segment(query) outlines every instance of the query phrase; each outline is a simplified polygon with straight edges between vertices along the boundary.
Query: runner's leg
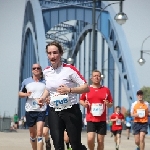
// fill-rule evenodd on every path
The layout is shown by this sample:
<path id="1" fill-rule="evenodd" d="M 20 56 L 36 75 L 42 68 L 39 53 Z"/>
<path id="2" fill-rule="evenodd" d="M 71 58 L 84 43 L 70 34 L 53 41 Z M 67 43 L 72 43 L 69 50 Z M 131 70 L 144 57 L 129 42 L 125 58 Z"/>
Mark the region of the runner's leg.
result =
<path id="1" fill-rule="evenodd" d="M 32 146 L 32 148 L 33 150 L 37 150 L 37 146 L 36 133 L 37 135 L 36 129 L 36 125 L 32 126 L 34 127 L 29 127 L 30 137 L 30 142 Z"/>
<path id="2" fill-rule="evenodd" d="M 37 150 L 37 142 L 36 137 L 37 133 L 36 128 L 36 120 L 37 116 L 36 113 L 38 112 L 26 112 L 25 116 L 26 114 L 26 122 L 29 128 L 30 136 L 30 142 L 32 146 L 32 148 L 33 150 Z"/>
<path id="3" fill-rule="evenodd" d="M 97 150 L 104 150 L 104 141 L 105 135 L 102 135 L 98 134 L 97 139 L 97 141 L 98 145 Z"/>
<path id="4" fill-rule="evenodd" d="M 71 107 L 71 108 L 61 111 L 60 116 L 61 114 L 61 117 L 65 123 L 67 134 L 68 134 L 70 143 L 73 150 L 85 150 L 86 148 L 85 146 L 81 144 L 81 139 L 82 123 L 82 114 L 78 104 L 76 104 Z"/>
<path id="5" fill-rule="evenodd" d="M 45 142 L 46 150 L 51 150 L 51 146 L 49 132 L 48 119 L 48 115 L 46 115 L 45 119 L 45 123 L 43 129 L 43 135 L 45 138 Z"/>
<path id="6" fill-rule="evenodd" d="M 95 144 L 95 132 L 88 132 L 87 135 L 87 141 L 89 150 L 94 150 Z"/>
<path id="7" fill-rule="evenodd" d="M 96 126 L 97 134 L 98 132 L 97 141 L 98 145 L 97 150 L 104 150 L 104 140 L 107 130 L 107 126 L 106 121 L 100 121 L 102 122 L 98 122 Z"/>
<path id="8" fill-rule="evenodd" d="M 50 130 L 51 130 L 51 137 L 53 141 L 53 143 L 55 150 L 64 150 L 64 134 L 65 126 L 64 122 L 60 116 L 60 112 L 57 112 L 53 109 L 55 108 L 51 108 L 51 106 L 48 114 L 49 118 L 48 118 Z"/>
<path id="9" fill-rule="evenodd" d="M 69 139 L 68 135 L 66 131 L 64 131 L 64 141 L 66 144 L 67 150 L 70 148 L 69 143 Z"/>
<path id="10" fill-rule="evenodd" d="M 145 146 L 145 132 L 140 132 L 140 150 L 144 150 Z"/>

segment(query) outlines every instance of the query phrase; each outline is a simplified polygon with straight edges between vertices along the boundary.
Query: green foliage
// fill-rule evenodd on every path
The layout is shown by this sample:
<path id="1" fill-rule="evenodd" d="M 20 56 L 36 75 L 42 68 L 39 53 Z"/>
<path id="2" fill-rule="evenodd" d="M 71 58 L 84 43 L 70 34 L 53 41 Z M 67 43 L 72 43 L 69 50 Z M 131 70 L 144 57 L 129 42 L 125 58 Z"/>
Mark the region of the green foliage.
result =
<path id="1" fill-rule="evenodd" d="M 142 87 L 141 91 L 142 90 L 144 94 L 144 100 L 149 102 L 150 104 L 150 87 L 144 87 L 146 86 Z"/>

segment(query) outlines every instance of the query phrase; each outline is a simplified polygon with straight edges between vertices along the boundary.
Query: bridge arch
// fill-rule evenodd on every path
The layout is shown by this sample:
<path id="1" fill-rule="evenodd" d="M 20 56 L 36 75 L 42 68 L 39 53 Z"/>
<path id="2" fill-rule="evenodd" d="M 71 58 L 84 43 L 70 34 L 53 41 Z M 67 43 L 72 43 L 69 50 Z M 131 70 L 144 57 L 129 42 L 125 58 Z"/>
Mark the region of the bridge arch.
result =
<path id="1" fill-rule="evenodd" d="M 83 5 L 79 2 L 80 3 L 73 3 L 63 4 L 49 1 L 43 2 L 45 1 L 40 1 L 41 7 L 37 1 L 33 0 L 28 0 L 26 7 L 28 11 L 33 13 L 28 13 L 26 10 L 23 31 L 23 39 L 22 50 L 24 50 L 26 44 L 32 46 L 35 51 L 34 56 L 35 60 L 44 66 L 48 63 L 47 60 L 45 52 L 44 54 L 45 44 L 45 34 L 53 27 L 66 21 L 71 20 L 78 20 L 75 29 L 79 29 L 77 34 L 76 30 L 73 31 L 77 38 L 73 38 L 72 52 L 72 56 L 76 61 L 76 65 L 80 68 L 82 73 L 86 76 L 86 70 L 91 71 L 90 65 L 92 61 L 90 57 L 91 53 L 91 48 L 92 16 L 92 3 L 88 2 Z M 124 86 L 129 104 L 136 99 L 136 92 L 139 88 L 138 80 L 137 79 L 132 60 L 129 47 L 126 40 L 125 36 L 121 27 L 115 23 L 113 19 L 112 19 L 114 14 L 113 10 L 109 7 L 108 9 L 102 12 L 98 23 L 96 38 L 97 44 L 98 44 L 96 53 L 99 58 L 95 62 L 97 66 L 100 70 L 104 69 L 104 60 L 103 56 L 107 54 L 108 61 L 107 66 L 110 73 L 108 75 L 108 85 L 114 94 L 114 81 L 110 80 L 115 77 L 113 68 L 114 68 L 115 63 L 119 71 L 118 86 L 120 86 L 120 82 L 122 82 Z M 101 2 L 102 3 L 98 2 L 96 10 L 96 19 L 100 12 L 100 7 L 105 7 L 105 3 Z M 26 40 L 26 32 L 29 27 L 30 31 L 31 39 L 29 43 L 24 43 Z M 84 60 L 84 63 L 80 65 L 80 60 Z M 79 20 L 80 20 L 86 24 L 81 25 Z M 86 47 L 89 51 L 87 55 L 86 50 L 85 52 Z M 87 60 L 88 66 L 85 65 Z M 88 45 L 86 41 L 89 41 Z M 87 76 L 89 78 L 89 72 Z M 120 96 L 119 94 L 118 98 L 119 100 Z M 33 57 L 30 59 L 34 60 Z M 69 25 L 67 29 L 69 29 Z M 90 58 L 89 60 L 86 58 Z M 117 92 L 120 93 L 120 91 Z"/>

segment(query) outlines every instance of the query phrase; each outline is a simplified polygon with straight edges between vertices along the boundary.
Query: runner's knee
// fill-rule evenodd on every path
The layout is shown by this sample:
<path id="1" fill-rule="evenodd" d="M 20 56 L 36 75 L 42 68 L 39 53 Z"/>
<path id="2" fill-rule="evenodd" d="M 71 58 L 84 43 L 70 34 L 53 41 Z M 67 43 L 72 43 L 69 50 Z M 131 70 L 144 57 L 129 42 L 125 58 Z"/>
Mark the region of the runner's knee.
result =
<path id="1" fill-rule="evenodd" d="M 38 144 L 39 143 L 43 142 L 43 137 L 38 136 L 37 139 Z"/>
<path id="2" fill-rule="evenodd" d="M 37 141 L 36 140 L 36 138 L 29 137 L 31 138 L 29 139 L 33 142 Z"/>

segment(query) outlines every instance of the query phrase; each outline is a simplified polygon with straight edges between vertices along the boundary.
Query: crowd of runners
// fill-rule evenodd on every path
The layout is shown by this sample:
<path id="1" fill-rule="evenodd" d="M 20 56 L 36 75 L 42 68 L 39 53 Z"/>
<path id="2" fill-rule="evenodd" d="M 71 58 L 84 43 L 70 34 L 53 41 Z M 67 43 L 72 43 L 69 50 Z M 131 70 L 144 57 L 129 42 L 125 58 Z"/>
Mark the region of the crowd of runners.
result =
<path id="1" fill-rule="evenodd" d="M 61 56 L 63 55 L 63 50 L 60 44 L 56 41 L 49 43 L 46 47 L 46 52 L 50 62 L 51 66 L 50 66 L 43 70 L 39 64 L 33 64 L 32 68 L 32 76 L 23 80 L 21 88 L 19 92 L 19 97 L 23 98 L 25 97 L 27 98 L 25 106 L 26 114 L 25 113 L 27 126 L 29 127 L 30 137 L 30 141 L 33 150 L 43 150 L 44 145 L 47 150 L 51 150 L 51 144 L 55 145 L 54 146 L 55 150 L 64 150 L 66 146 L 68 150 L 87 150 L 86 146 L 81 143 L 82 119 L 82 114 L 80 110 L 80 104 L 87 109 L 86 119 L 87 135 L 87 146 L 89 150 L 94 150 L 95 146 L 95 136 L 97 139 L 97 150 L 104 150 L 104 145 L 105 137 L 107 130 L 107 122 L 106 117 L 107 109 L 113 106 L 113 99 L 110 90 L 106 87 L 101 84 L 101 72 L 98 70 L 93 70 L 91 74 L 91 78 L 92 84 L 88 85 L 84 78 L 77 69 L 77 68 L 72 65 L 68 64 L 62 62 Z M 150 110 L 148 102 L 143 100 L 143 91 L 139 90 L 137 93 L 137 100 L 132 104 L 131 111 L 125 118 L 121 111 L 120 105 L 115 107 L 115 112 L 110 115 L 109 123 L 111 127 L 111 132 L 114 137 L 115 147 L 116 150 L 119 150 L 119 146 L 121 142 L 121 135 L 123 127 L 123 123 L 127 124 L 126 125 L 127 131 L 127 140 L 130 136 L 130 132 L 132 121 L 133 123 L 133 132 L 135 139 L 135 143 L 137 146 L 136 150 L 144 150 L 145 144 L 144 140 L 147 133 L 148 125 L 148 117 Z M 77 100 L 77 94 L 80 94 L 80 101 Z M 52 140 L 50 142 L 50 135 Z"/>

